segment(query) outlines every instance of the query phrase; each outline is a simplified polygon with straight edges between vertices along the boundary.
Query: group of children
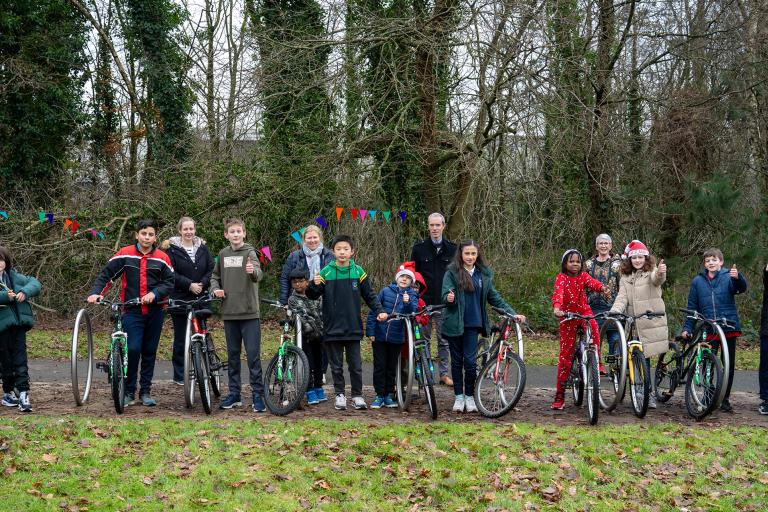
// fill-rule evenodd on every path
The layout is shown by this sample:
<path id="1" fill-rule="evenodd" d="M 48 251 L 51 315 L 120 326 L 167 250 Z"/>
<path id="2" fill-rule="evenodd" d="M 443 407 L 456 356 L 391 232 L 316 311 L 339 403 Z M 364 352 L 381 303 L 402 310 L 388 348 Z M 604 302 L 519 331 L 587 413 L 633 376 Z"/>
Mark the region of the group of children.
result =
<path id="1" fill-rule="evenodd" d="M 359 410 L 368 407 L 363 395 L 361 341 L 365 333 L 372 343 L 374 361 L 373 382 L 376 395 L 370 407 L 398 407 L 394 397 L 397 364 L 407 338 L 402 321 L 387 321 L 394 313 L 414 313 L 424 308 L 425 281 L 410 261 L 399 266 L 393 282 L 376 294 L 367 273 L 354 261 L 355 245 L 351 236 L 337 235 L 331 243 L 326 265 L 320 266 L 325 249 L 320 242 L 304 248 L 307 265 L 286 269 L 291 291 L 282 301 L 304 317 L 305 344 L 311 371 L 307 401 L 312 405 L 327 400 L 323 387 L 325 354 L 330 364 L 337 410 L 347 409 L 343 362 L 345 355 L 351 382 L 352 407 Z M 142 304 L 124 309 L 123 324 L 128 336 L 129 363 L 126 384 L 126 404 L 156 405 L 150 393 L 156 353 L 165 313 L 159 302 L 174 291 L 174 267 L 167 254 L 156 247 L 157 231 L 154 221 L 144 219 L 137 224 L 136 243 L 120 249 L 97 277 L 87 302 L 93 303 L 101 299 L 113 280 L 121 278 L 121 301 L 139 297 Z M 241 406 L 240 357 L 245 346 L 254 412 L 265 411 L 260 353 L 261 332 L 258 283 L 264 278 L 255 249 L 245 242 L 246 229 L 241 219 L 228 219 L 224 227 L 228 246 L 221 250 L 212 270 L 200 271 L 200 279 L 181 278 L 182 292 L 202 293 L 210 280 L 210 292 L 220 300 L 227 346 L 229 393 L 220 403 L 222 410 Z M 571 248 L 563 254 L 552 297 L 553 313 L 559 318 L 570 312 L 591 316 L 593 308 L 632 315 L 644 311 L 664 312 L 661 287 L 666 278 L 666 264 L 656 261 L 645 245 L 635 239 L 626 247 L 623 262 L 612 255 L 610 236 L 603 234 L 596 239 L 597 254 L 586 263 L 580 251 Z M 486 304 L 496 305 L 525 322 L 525 316 L 516 314 L 493 287 L 493 273 L 483 259 L 478 243 L 463 240 L 444 276 L 440 298 L 445 306 L 442 330 L 449 343 L 455 400 L 453 411 L 477 411 L 473 398 L 476 372 L 477 338 L 491 331 Z M 41 286 L 37 280 L 14 271 L 10 253 L 0 246 L 0 361 L 4 394 L 2 404 L 30 411 L 25 332 L 34 324 L 28 299 L 39 293 Z M 703 253 L 704 270 L 692 281 L 687 307 L 710 317 L 726 317 L 734 326 L 725 329 L 731 363 L 723 409 L 729 412 L 736 342 L 741 329 L 733 296 L 746 291 L 747 282 L 735 267 L 723 269 L 724 257 L 717 248 Z M 564 408 L 564 385 L 569 373 L 579 320 L 560 323 L 560 344 L 555 397 L 551 409 Z M 668 343 L 666 316 L 637 321 L 638 332 L 647 358 L 667 351 Z M 184 219 L 179 223 L 182 239 L 177 242 L 183 257 L 185 249 L 195 270 L 200 262 L 195 256 L 194 220 L 184 218 L 193 223 L 184 245 Z M 363 301 L 371 308 L 364 331 L 360 308 Z M 690 337 L 694 324 L 689 318 L 684 325 L 682 337 Z M 599 327 L 592 321 L 594 342 L 599 346 Z M 135 399 L 139 364 L 141 368 L 139 400 Z M 763 402 L 760 413 L 768 414 L 768 403 Z M 427 317 L 416 318 L 417 323 L 427 324 Z"/>

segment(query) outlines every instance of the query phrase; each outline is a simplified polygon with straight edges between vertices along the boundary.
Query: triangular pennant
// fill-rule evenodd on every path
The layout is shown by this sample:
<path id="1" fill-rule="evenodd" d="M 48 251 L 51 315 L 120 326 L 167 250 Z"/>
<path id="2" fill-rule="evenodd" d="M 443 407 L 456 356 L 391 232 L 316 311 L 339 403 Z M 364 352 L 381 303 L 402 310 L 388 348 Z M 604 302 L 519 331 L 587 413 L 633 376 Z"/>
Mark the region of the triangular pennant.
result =
<path id="1" fill-rule="evenodd" d="M 299 244 L 302 244 L 302 240 L 301 236 L 298 231 L 295 231 L 291 233 L 291 237 Z"/>
<path id="2" fill-rule="evenodd" d="M 361 220 L 365 220 L 366 216 L 367 216 L 368 210 L 366 209 L 360 209 L 359 211 L 359 215 Z"/>
<path id="3" fill-rule="evenodd" d="M 0 210 L 0 216 L 4 218 L 6 220 L 8 220 L 9 216 L 7 212 L 3 210 Z"/>
<path id="4" fill-rule="evenodd" d="M 303 227 L 298 230 L 299 234 L 303 237 L 303 235 L 306 229 L 306 227 Z"/>
<path id="5" fill-rule="evenodd" d="M 74 235 L 78 229 L 79 228 L 79 224 L 75 221 L 72 221 L 72 234 Z"/>
<path id="6" fill-rule="evenodd" d="M 71 219 L 67 218 L 66 218 L 64 222 L 64 228 L 65 230 L 69 230 L 70 227 L 73 223 Z"/>
<path id="7" fill-rule="evenodd" d="M 391 211 L 382 211 L 382 214 L 387 222 L 389 222 L 390 221 Z"/>
<path id="8" fill-rule="evenodd" d="M 269 261 L 272 262 L 272 260 L 271 251 L 269 246 L 265 246 L 260 249 L 260 250 Z"/>
<path id="9" fill-rule="evenodd" d="M 259 261 L 262 265 L 266 265 L 266 260 L 263 254 L 259 251 L 257 251 Z"/>
<path id="10" fill-rule="evenodd" d="M 95 239 L 98 235 L 97 230 L 94 228 L 90 228 L 89 232 Z"/>
<path id="11" fill-rule="evenodd" d="M 52 212 L 50 212 L 46 214 L 48 221 L 49 225 L 52 225 L 53 223 L 54 217 L 54 213 Z"/>
<path id="12" fill-rule="evenodd" d="M 351 211 L 351 215 L 353 220 L 357 218 L 359 210 L 354 208 L 352 208 Z"/>
<path id="13" fill-rule="evenodd" d="M 328 225 L 323 215 L 318 217 L 316 217 L 315 220 L 323 229 L 327 229 Z"/>
<path id="14" fill-rule="evenodd" d="M 404 223 L 407 215 L 406 211 L 399 211 L 399 216 L 401 220 L 401 223 Z"/>
<path id="15" fill-rule="evenodd" d="M 103 232 L 99 232 L 98 235 L 100 239 L 104 239 L 105 238 L 105 234 Z"/>
<path id="16" fill-rule="evenodd" d="M 377 210 L 369 210 L 369 214 L 372 219 L 375 220 L 376 218 Z"/>
<path id="17" fill-rule="evenodd" d="M 340 220 L 340 218 L 343 212 L 344 208 L 338 207 L 336 209 L 336 214 L 337 220 Z"/>
<path id="18" fill-rule="evenodd" d="M 42 223 L 43 223 L 45 219 L 46 215 L 45 212 L 41 211 L 38 212 L 39 222 Z"/>

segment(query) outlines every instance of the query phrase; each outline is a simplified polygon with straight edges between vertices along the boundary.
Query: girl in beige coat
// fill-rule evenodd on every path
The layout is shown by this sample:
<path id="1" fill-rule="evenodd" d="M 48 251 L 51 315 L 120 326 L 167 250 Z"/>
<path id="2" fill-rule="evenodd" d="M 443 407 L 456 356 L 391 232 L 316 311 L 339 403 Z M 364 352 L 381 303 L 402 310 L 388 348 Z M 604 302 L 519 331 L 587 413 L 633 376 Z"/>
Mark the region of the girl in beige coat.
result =
<path id="1" fill-rule="evenodd" d="M 619 291 L 611 311 L 615 313 L 623 313 L 631 316 L 649 311 L 654 312 L 665 312 L 665 305 L 662 298 L 662 285 L 666 279 L 666 266 L 662 259 L 656 267 L 655 257 L 651 256 L 647 248 L 641 241 L 633 240 L 627 247 L 625 251 L 627 257 L 622 264 Z M 668 329 L 666 316 L 652 318 L 640 318 L 636 322 L 638 336 L 643 345 L 643 351 L 646 358 L 647 369 L 650 373 L 649 357 L 665 353 L 668 349 Z M 653 388 L 649 398 L 649 407 L 656 408 L 654 378 L 650 381 Z"/>

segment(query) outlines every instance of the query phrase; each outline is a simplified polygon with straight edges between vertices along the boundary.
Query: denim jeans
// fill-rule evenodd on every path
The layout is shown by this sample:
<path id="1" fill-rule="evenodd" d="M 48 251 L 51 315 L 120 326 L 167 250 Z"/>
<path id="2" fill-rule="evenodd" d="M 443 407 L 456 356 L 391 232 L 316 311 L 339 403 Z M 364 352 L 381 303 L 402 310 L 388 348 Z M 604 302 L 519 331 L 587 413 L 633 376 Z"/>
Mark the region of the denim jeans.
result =
<path id="1" fill-rule="evenodd" d="M 475 386 L 477 369 L 476 366 L 477 342 L 479 333 L 479 328 L 465 328 L 463 335 L 456 337 L 447 337 L 449 344 L 451 355 L 451 364 L 452 378 L 454 382 L 454 391 L 455 395 L 463 394 L 467 396 L 473 396 Z"/>

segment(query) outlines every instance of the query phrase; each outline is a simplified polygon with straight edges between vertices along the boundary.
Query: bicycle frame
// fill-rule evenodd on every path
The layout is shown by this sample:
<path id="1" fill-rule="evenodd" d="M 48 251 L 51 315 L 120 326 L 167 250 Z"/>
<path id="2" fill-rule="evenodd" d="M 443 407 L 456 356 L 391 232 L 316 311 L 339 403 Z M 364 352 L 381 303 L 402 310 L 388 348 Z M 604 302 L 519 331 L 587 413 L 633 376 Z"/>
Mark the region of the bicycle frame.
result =
<path id="1" fill-rule="evenodd" d="M 731 364 L 729 351 L 727 345 L 727 340 L 721 324 L 729 325 L 727 319 L 723 318 L 708 319 L 703 317 L 699 312 L 684 310 L 689 318 L 693 318 L 697 323 L 691 336 L 691 341 L 700 344 L 704 344 L 707 350 L 713 351 L 711 344 L 707 339 L 710 334 L 716 336 L 720 346 L 719 350 L 723 368 L 723 373 L 726 379 L 729 373 Z M 723 384 L 717 398 L 716 407 L 719 407 L 725 397 L 727 386 Z M 686 365 L 686 373 L 682 376 L 686 375 L 690 365 Z M 700 361 L 700 354 L 697 355 Z"/>

